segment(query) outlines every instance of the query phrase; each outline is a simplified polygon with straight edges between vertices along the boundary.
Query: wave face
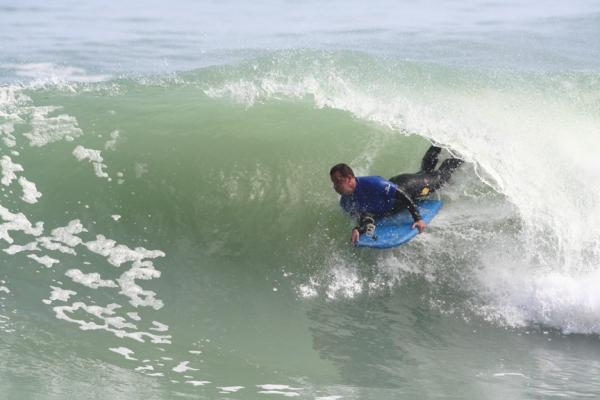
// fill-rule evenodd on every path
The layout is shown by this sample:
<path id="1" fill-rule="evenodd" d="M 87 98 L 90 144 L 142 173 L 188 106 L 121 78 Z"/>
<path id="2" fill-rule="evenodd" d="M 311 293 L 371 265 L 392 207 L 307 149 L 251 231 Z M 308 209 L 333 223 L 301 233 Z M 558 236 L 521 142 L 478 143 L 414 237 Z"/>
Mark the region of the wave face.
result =
<path id="1" fill-rule="evenodd" d="M 224 82 L 211 84 L 205 92 L 213 98 L 230 98 L 242 104 L 250 105 L 281 99 L 309 99 L 319 108 L 331 108 L 347 111 L 361 120 L 374 122 L 393 131 L 394 140 L 404 141 L 403 135 L 413 134 L 442 144 L 471 162 L 471 176 L 503 199 L 501 203 L 512 209 L 509 225 L 513 231 L 503 239 L 502 234 L 478 249 L 478 260 L 471 269 L 481 275 L 477 292 L 492 296 L 493 308 L 511 325 L 533 321 L 575 332 L 598 332 L 595 308 L 589 309 L 585 305 L 598 303 L 589 285 L 598 268 L 600 230 L 598 226 L 600 189 L 591 184 L 600 170 L 600 164 L 593 158 L 600 141 L 598 137 L 597 96 L 593 94 L 598 88 L 597 75 L 587 73 L 549 74 L 484 73 L 425 64 L 379 62 L 356 54 L 325 54 L 321 57 L 310 54 L 290 53 L 267 60 L 252 62 L 234 71 L 243 77 L 225 77 Z M 495 220 L 505 221 L 507 215 L 484 212 L 489 205 L 468 204 L 468 224 L 463 216 L 456 218 L 456 234 L 465 235 L 476 225 L 486 225 Z M 378 152 L 374 150 L 358 165 L 361 173 L 375 173 L 372 163 Z M 411 157 L 418 162 L 420 151 L 401 152 L 403 158 Z M 469 194 L 470 201 L 480 201 L 480 194 Z M 465 241 L 459 248 L 458 255 L 468 245 Z M 570 298 L 566 303 L 555 297 Z"/>
<path id="2" fill-rule="evenodd" d="M 0 381 L 7 388 L 10 381 L 33 375 L 32 392 L 62 380 L 47 397 L 58 398 L 66 386 L 80 395 L 98 386 L 84 370 L 96 371 L 114 396 L 177 397 L 177 393 L 212 398 L 219 393 L 273 394 L 308 397 L 382 398 L 421 393 L 426 380 L 426 398 L 460 390 L 453 382 L 460 376 L 477 374 L 503 388 L 500 378 L 519 376 L 543 382 L 515 390 L 520 394 L 563 393 L 544 386 L 558 377 L 542 367 L 548 338 L 560 342 L 550 351 L 566 352 L 565 334 L 599 334 L 600 186 L 593 184 L 598 176 L 600 82 L 596 72 L 493 71 L 377 57 L 354 51 L 291 50 L 275 52 L 234 64 L 163 76 L 115 80 L 78 73 L 81 79 L 61 79 L 0 87 L 2 199 L 0 205 L 2 252 L 0 343 L 7 364 L 13 365 Z M 439 194 L 446 206 L 427 231 L 407 246 L 380 252 L 351 249 L 347 243 L 351 222 L 340 211 L 326 173 L 335 162 L 349 162 L 358 174 L 392 175 L 415 170 L 432 140 L 468 161 Z M 533 350 L 533 368 L 517 362 L 482 364 L 483 351 L 450 372 L 435 365 L 457 361 L 452 349 L 489 347 Z M 594 393 L 583 374 L 570 385 L 571 392 Z M 561 359 L 567 374 L 582 373 L 580 360 Z M 467 397 L 478 398 L 476 383 L 467 389 Z M 537 332 L 543 343 L 521 337 Z M 426 376 L 412 368 L 425 365 Z M 597 360 L 592 350 L 585 363 Z M 130 394 L 118 394 L 124 384 Z"/>

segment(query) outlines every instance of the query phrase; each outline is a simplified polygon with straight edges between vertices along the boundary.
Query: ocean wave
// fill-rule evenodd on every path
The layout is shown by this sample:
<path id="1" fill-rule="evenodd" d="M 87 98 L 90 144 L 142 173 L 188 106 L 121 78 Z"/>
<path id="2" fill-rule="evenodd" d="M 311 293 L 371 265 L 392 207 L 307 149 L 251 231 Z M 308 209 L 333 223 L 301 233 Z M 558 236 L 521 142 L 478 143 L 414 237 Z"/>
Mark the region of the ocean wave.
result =
<path id="1" fill-rule="evenodd" d="M 51 316 L 80 330 L 107 333 L 107 351 L 141 374 L 178 380 L 186 373 L 188 386 L 228 387 L 214 380 L 204 361 L 203 345 L 220 354 L 208 341 L 190 343 L 186 333 L 218 299 L 240 299 L 239 287 L 247 285 L 276 297 L 285 294 L 304 304 L 320 301 L 339 304 L 407 292 L 424 301 L 433 313 L 450 314 L 515 328 L 543 325 L 567 333 L 600 334 L 599 301 L 594 293 L 600 256 L 598 189 L 589 185 L 600 168 L 594 157 L 599 123 L 594 113 L 593 77 L 586 73 L 577 76 L 524 74 L 445 67 L 433 64 L 394 61 L 352 52 L 293 51 L 276 53 L 239 64 L 206 68 L 174 75 L 91 82 L 8 85 L 0 88 L 0 133 L 3 141 L 0 239 L 5 242 L 2 258 L 12 269 L 0 281 L 2 295 L 20 299 L 29 278 L 35 298 Z M 351 249 L 347 243 L 351 222 L 341 213 L 326 174 L 330 165 L 346 160 L 361 174 L 391 175 L 417 169 L 422 155 L 432 141 L 445 147 L 444 156 L 457 155 L 468 161 L 439 194 L 447 204 L 426 232 L 405 247 L 377 253 Z M 0 329 L 13 333 L 15 327 L 9 312 Z"/>

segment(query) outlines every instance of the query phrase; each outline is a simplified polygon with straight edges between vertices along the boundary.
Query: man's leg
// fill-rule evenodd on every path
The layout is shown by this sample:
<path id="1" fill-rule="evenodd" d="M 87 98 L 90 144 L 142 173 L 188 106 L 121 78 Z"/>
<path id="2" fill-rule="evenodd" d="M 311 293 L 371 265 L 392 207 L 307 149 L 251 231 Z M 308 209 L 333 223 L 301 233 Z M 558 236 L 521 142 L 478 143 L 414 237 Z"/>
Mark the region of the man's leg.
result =
<path id="1" fill-rule="evenodd" d="M 441 147 L 431 146 L 427 151 L 422 160 L 422 170 L 415 174 L 403 174 L 392 177 L 389 180 L 394 183 L 405 193 L 413 199 L 423 197 L 445 185 L 450 178 L 452 174 L 464 161 L 456 158 L 451 158 L 444 160 L 438 170 L 434 169 L 438 161 L 438 156 L 441 151 Z"/>
<path id="2" fill-rule="evenodd" d="M 441 147 L 434 146 L 432 145 L 427 151 L 424 156 L 422 160 L 421 168 L 421 172 L 432 172 L 434 171 L 438 161 L 438 156 L 441 151 Z"/>
<path id="3" fill-rule="evenodd" d="M 414 200 L 418 197 L 423 196 L 423 189 L 428 186 L 431 178 L 435 178 L 439 173 L 435 171 L 431 173 L 420 172 L 415 174 L 403 174 L 395 176 L 389 179 L 393 183 L 395 183 L 402 192 Z"/>
<path id="4" fill-rule="evenodd" d="M 399 186 L 404 186 L 409 179 L 410 181 L 410 179 L 413 174 L 401 174 L 390 178 L 388 180 L 393 183 Z"/>
<path id="5" fill-rule="evenodd" d="M 440 174 L 435 168 L 438 162 L 438 156 L 442 149 L 439 147 L 431 145 L 424 155 L 422 160 L 421 169 L 418 173 L 401 174 L 390 178 L 389 180 L 394 183 L 406 194 L 414 200 L 416 197 L 426 196 L 429 192 L 434 190 L 433 182 L 434 183 L 441 179 Z"/>
<path id="6" fill-rule="evenodd" d="M 441 151 L 441 148 L 432 145 L 427 151 L 424 156 L 422 160 L 421 169 L 420 173 L 425 172 L 429 173 L 434 172 L 436 166 L 438 161 L 438 156 Z M 401 174 L 388 179 L 392 182 L 398 185 L 401 185 L 405 182 L 411 179 L 416 174 Z"/>
<path id="7" fill-rule="evenodd" d="M 455 158 L 450 158 L 443 161 L 439 169 L 432 174 L 431 175 L 432 179 L 430 184 L 433 190 L 438 190 L 441 186 L 445 185 L 450 178 L 452 174 L 459 166 L 463 164 L 463 160 Z"/>

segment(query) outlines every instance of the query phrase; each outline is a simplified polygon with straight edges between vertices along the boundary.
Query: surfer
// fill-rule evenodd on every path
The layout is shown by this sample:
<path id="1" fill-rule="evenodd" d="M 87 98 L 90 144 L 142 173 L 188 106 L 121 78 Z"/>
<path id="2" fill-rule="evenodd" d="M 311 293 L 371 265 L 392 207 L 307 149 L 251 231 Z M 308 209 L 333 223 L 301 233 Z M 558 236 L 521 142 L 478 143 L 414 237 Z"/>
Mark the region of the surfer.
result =
<path id="1" fill-rule="evenodd" d="M 359 224 L 352 229 L 351 242 L 355 246 L 361 234 L 373 234 L 375 230 L 375 218 L 393 214 L 408 209 L 414 221 L 413 228 L 417 228 L 421 234 L 427 226 L 421 216 L 415 202 L 443 186 L 449 179 L 454 170 L 462 164 L 463 160 L 456 158 L 449 158 L 443 161 L 440 167 L 435 170 L 441 148 L 433 145 L 427 151 L 423 158 L 420 171 L 412 174 L 402 174 L 386 179 L 380 176 L 366 176 L 356 177 L 352 169 L 346 164 L 341 163 L 332 167 L 330 171 L 330 178 L 337 193 L 341 195 L 340 204 L 344 211 L 357 218 Z"/>

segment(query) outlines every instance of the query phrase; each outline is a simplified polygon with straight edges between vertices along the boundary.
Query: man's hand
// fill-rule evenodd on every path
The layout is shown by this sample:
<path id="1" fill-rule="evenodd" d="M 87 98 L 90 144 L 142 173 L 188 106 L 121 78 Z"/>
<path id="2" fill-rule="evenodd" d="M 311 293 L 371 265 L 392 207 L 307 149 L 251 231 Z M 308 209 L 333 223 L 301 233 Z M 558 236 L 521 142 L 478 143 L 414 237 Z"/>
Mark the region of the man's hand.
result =
<path id="1" fill-rule="evenodd" d="M 425 220 L 421 219 L 417 221 L 412 225 L 412 228 L 418 228 L 419 232 L 420 233 L 421 233 L 425 230 L 426 226 Z"/>
<path id="2" fill-rule="evenodd" d="M 352 230 L 351 241 L 352 245 L 355 246 L 356 246 L 360 236 L 359 230 L 355 228 Z"/>

